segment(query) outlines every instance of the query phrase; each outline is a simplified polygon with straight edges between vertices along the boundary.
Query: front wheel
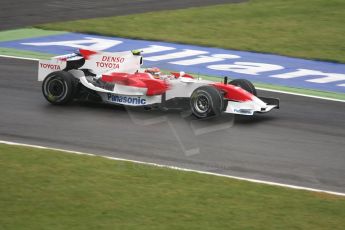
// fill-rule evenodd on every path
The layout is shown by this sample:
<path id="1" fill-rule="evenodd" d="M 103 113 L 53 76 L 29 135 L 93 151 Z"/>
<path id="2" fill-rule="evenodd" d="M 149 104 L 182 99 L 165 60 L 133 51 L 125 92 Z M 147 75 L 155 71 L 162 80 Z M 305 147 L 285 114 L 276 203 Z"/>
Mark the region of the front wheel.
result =
<path id="1" fill-rule="evenodd" d="M 192 96 L 191 94 L 190 104 L 193 115 L 200 119 L 219 116 L 224 110 L 225 105 L 222 93 L 219 90 L 212 86 L 201 86 L 193 91 Z"/>
<path id="2" fill-rule="evenodd" d="M 257 92 L 254 85 L 248 80 L 244 79 L 235 79 L 228 83 L 232 85 L 238 86 L 243 89 L 252 94 L 255 96 L 257 96 Z"/>
<path id="3" fill-rule="evenodd" d="M 44 79 L 42 86 L 42 90 L 43 94 L 47 101 L 55 105 L 63 105 L 68 103 L 72 101 L 74 97 L 75 86 L 74 81 L 76 80 L 71 73 L 70 73 L 63 71 L 59 71 L 51 73 Z"/>

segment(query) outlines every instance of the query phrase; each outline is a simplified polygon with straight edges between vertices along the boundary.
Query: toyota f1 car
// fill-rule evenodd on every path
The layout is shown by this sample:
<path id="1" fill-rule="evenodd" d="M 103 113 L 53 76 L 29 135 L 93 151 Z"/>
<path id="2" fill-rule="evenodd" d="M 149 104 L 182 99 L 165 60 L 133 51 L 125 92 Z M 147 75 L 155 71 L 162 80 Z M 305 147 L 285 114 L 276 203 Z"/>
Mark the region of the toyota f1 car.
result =
<path id="1" fill-rule="evenodd" d="M 229 113 L 245 115 L 252 115 L 256 113 L 266 113 L 274 108 L 279 109 L 279 99 L 263 97 L 258 97 L 255 87 L 249 80 L 239 79 L 228 82 L 226 76 L 223 81 L 218 83 L 197 78 L 183 72 L 167 74 L 161 74 L 158 68 L 142 69 L 143 57 L 139 51 L 129 51 L 112 53 L 80 49 L 78 52 L 61 56 L 54 57 L 50 60 L 40 60 L 38 81 L 42 81 L 42 91 L 45 98 L 54 105 L 63 105 L 75 100 L 88 100 L 128 106 L 142 106 L 146 108 L 160 108 L 164 110 L 188 107 L 197 118 L 205 118 L 217 116 L 223 113 Z"/>

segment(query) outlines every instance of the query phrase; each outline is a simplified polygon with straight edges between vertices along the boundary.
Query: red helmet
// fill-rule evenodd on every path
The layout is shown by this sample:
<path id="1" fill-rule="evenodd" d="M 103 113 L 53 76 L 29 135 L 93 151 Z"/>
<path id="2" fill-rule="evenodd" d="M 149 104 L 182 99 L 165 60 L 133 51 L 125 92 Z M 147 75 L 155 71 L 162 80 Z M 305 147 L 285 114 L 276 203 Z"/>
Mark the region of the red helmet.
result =
<path id="1" fill-rule="evenodd" d="M 156 67 L 151 67 L 153 68 L 148 68 L 144 71 L 147 73 L 150 73 L 151 74 L 155 77 L 159 77 L 161 72 L 160 73 L 160 69 Z"/>

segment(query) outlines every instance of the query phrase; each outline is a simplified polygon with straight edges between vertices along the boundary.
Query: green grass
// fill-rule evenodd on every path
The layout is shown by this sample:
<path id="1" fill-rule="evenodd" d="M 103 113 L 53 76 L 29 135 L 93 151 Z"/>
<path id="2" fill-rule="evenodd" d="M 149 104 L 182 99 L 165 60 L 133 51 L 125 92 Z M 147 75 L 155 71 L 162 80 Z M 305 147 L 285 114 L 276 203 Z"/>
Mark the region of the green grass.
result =
<path id="1" fill-rule="evenodd" d="M 40 59 L 49 59 L 54 55 L 43 53 L 30 51 L 14 49 L 15 48 L 4 48 L 0 47 L 0 53 L 1 55 L 5 55 L 17 57 L 33 58 Z"/>
<path id="2" fill-rule="evenodd" d="M 32 28 L 23 28 L 21 29 L 10 30 L 4 31 L 0 31 L 0 42 L 7 41 L 15 40 L 19 39 L 32 38 L 36 37 L 53 35 L 62 34 L 67 32 L 55 31 L 50 31 Z"/>
<path id="3" fill-rule="evenodd" d="M 290 56 L 322 60 L 341 62 L 345 63 L 345 15 L 345 0 L 251 0 L 240 4 L 230 4 L 170 11 L 164 11 L 113 17 L 100 18 L 38 25 L 38 28 L 57 30 L 63 30 L 135 38 L 194 44 L 241 50 L 280 54 Z"/>
<path id="4" fill-rule="evenodd" d="M 212 176 L 110 160 L 99 157 L 83 156 L 48 150 L 0 145 L 0 229 L 36 229 L 177 229 L 323 229 L 343 229 L 345 216 L 345 198 L 326 194 L 289 189 Z"/>

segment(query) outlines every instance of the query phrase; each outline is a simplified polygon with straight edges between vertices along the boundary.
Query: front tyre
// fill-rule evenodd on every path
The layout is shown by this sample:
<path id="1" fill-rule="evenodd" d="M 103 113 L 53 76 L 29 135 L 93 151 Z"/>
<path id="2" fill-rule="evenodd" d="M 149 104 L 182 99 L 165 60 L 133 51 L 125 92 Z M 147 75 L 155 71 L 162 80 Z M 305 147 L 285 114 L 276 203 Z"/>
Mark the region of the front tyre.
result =
<path id="1" fill-rule="evenodd" d="M 219 116 L 224 110 L 225 105 L 222 93 L 219 90 L 212 86 L 201 86 L 193 91 L 192 96 L 191 94 L 190 104 L 193 115 L 200 119 Z"/>
<path id="2" fill-rule="evenodd" d="M 243 89 L 252 94 L 255 96 L 257 96 L 257 92 L 254 85 L 248 80 L 244 79 L 235 79 L 228 83 L 232 85 L 238 86 Z"/>
<path id="3" fill-rule="evenodd" d="M 42 86 L 42 91 L 44 96 L 49 103 L 56 105 L 64 105 L 72 101 L 74 97 L 75 86 L 74 81 L 76 80 L 71 73 L 70 73 L 63 71 L 58 71 L 56 72 L 50 73 L 44 80 Z"/>

